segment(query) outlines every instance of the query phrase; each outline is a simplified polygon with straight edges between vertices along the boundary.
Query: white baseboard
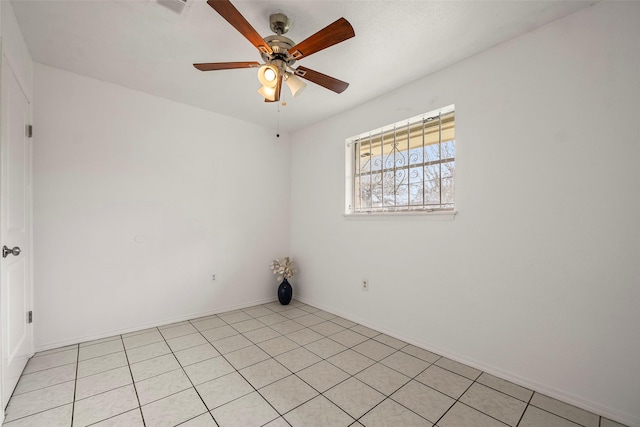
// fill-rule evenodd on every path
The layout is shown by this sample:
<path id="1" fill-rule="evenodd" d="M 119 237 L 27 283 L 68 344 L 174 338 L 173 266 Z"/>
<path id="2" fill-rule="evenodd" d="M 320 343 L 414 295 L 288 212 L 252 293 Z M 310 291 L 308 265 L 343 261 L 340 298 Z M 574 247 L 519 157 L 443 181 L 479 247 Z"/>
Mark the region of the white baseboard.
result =
<path id="1" fill-rule="evenodd" d="M 94 334 L 83 336 L 79 336 L 60 341 L 42 344 L 36 347 L 34 351 L 39 352 L 57 348 L 86 342 L 109 337 L 174 323 L 198 318 L 240 309 L 272 302 L 278 299 L 273 297 L 230 306 L 222 306 L 205 312 L 193 313 L 165 319 L 160 319 L 126 328 L 104 331 Z"/>
<path id="2" fill-rule="evenodd" d="M 617 422 L 622 423 L 629 427 L 640 427 L 640 418 L 629 414 L 621 413 L 610 408 L 580 397 L 511 373 L 495 367 L 450 351 L 446 349 L 436 347 L 392 331 L 351 314 L 339 311 L 303 297 L 295 296 L 299 301 L 360 324 L 423 349 L 477 369 L 536 392 L 540 393 Z"/>

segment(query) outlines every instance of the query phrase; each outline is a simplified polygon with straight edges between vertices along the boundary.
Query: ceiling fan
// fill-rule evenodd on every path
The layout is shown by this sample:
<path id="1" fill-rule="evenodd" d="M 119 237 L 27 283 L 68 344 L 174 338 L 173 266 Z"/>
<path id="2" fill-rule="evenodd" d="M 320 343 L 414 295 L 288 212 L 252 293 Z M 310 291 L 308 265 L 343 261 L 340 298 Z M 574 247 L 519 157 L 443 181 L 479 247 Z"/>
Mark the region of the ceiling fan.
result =
<path id="1" fill-rule="evenodd" d="M 280 98 L 283 81 L 287 84 L 295 97 L 306 86 L 298 77 L 308 80 L 334 92 L 341 93 L 348 87 L 348 83 L 305 67 L 300 66 L 293 68 L 295 62 L 322 50 L 356 36 L 352 26 L 345 18 L 341 18 L 297 44 L 290 39 L 283 36 L 289 29 L 290 22 L 287 16 L 281 13 L 277 13 L 270 16 L 270 28 L 276 34 L 262 38 L 257 32 L 229 0 L 208 0 L 208 4 L 258 49 L 264 62 L 237 62 L 203 63 L 193 64 L 196 69 L 203 71 L 250 68 L 259 68 L 258 77 L 263 86 L 257 91 L 265 98 L 265 102 L 278 102 Z"/>

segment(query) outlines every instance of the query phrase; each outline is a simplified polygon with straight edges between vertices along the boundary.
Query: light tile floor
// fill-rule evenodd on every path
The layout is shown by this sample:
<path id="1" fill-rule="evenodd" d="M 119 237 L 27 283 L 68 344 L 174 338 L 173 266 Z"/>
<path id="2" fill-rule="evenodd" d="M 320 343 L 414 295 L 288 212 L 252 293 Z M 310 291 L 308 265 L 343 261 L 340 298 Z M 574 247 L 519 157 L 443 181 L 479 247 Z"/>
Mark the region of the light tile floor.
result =
<path id="1" fill-rule="evenodd" d="M 6 410 L 5 427 L 44 426 L 183 426 L 187 427 L 216 426 L 251 427 L 314 426 L 541 427 L 615 427 L 619 424 L 419 348 L 371 329 L 294 300 L 290 305 L 283 306 L 276 302 L 38 353 L 29 361 Z"/>

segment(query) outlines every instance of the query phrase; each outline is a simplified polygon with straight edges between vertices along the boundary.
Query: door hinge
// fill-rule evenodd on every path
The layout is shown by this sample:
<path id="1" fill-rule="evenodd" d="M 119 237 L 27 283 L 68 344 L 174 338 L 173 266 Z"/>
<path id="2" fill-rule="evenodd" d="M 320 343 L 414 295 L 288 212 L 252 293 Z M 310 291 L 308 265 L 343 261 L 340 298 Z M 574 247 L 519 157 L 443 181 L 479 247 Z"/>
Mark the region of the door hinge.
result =
<path id="1" fill-rule="evenodd" d="M 32 323 L 33 321 L 33 313 L 34 312 L 30 311 L 28 313 L 28 323 Z"/>
<path id="2" fill-rule="evenodd" d="M 31 124 L 27 124 L 29 125 L 26 125 L 26 135 L 28 138 L 32 138 L 33 136 L 33 126 Z"/>

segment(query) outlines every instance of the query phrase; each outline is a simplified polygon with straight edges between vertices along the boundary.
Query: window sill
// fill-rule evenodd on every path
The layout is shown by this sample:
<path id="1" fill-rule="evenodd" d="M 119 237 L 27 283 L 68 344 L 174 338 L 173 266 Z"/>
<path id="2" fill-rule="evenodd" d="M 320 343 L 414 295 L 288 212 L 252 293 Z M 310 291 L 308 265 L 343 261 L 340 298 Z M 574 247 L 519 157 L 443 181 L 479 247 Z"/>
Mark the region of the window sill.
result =
<path id="1" fill-rule="evenodd" d="M 345 213 L 344 215 L 345 219 L 352 220 L 375 220 L 379 218 L 399 217 L 408 218 L 414 218 L 422 220 L 437 221 L 453 221 L 457 213 L 456 209 L 451 211 L 434 211 L 430 212 L 422 211 L 379 212 L 365 213 Z"/>

